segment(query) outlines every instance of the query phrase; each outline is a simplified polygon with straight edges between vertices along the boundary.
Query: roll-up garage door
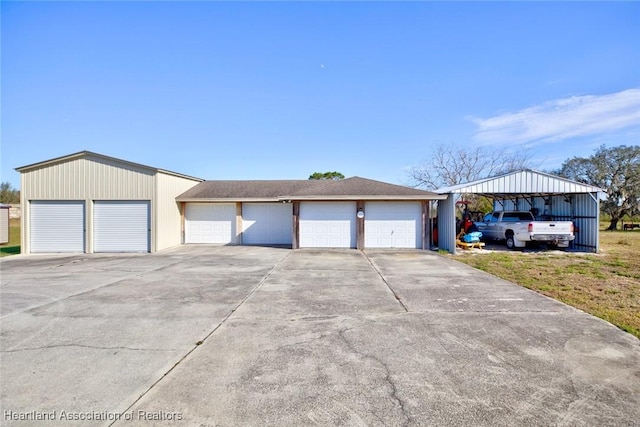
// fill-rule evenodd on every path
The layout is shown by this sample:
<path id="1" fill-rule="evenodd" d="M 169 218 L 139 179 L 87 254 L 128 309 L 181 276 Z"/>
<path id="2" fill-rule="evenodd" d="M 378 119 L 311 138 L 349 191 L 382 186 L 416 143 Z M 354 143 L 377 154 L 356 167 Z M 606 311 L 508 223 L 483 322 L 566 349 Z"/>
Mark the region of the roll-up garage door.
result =
<path id="1" fill-rule="evenodd" d="M 242 207 L 243 227 L 243 236 L 242 240 L 243 244 L 263 244 L 286 245 L 292 243 L 292 204 L 288 203 L 243 203 Z"/>
<path id="2" fill-rule="evenodd" d="M 236 227 L 236 207 L 235 203 L 187 203 L 185 215 L 185 243 L 211 243 L 226 244 L 235 243 Z"/>
<path id="3" fill-rule="evenodd" d="M 366 202 L 365 207 L 365 248 L 422 248 L 422 210 L 420 202 Z"/>
<path id="4" fill-rule="evenodd" d="M 302 202 L 300 206 L 299 225 L 299 229 L 300 247 L 324 247 L 347 248 L 355 248 L 356 244 L 356 202 Z"/>
<path id="5" fill-rule="evenodd" d="M 84 202 L 78 201 L 31 201 L 29 214 L 30 222 L 30 252 L 35 253 L 62 252 L 85 252 L 85 207 Z"/>
<path id="6" fill-rule="evenodd" d="M 93 212 L 93 252 L 150 252 L 150 201 L 95 201 Z"/>

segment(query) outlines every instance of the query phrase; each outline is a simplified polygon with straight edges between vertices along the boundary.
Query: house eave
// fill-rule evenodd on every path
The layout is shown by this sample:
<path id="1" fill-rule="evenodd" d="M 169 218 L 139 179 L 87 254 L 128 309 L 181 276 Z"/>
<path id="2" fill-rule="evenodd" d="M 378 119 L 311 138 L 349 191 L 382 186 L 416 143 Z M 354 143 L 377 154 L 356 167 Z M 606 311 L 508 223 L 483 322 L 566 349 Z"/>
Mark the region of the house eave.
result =
<path id="1" fill-rule="evenodd" d="M 358 200 L 381 201 L 417 201 L 444 200 L 448 197 L 445 195 L 419 196 L 364 195 L 337 195 L 335 196 L 284 196 L 268 198 L 261 197 L 255 198 L 246 197 L 234 198 L 215 198 L 197 197 L 175 198 L 178 202 L 201 203 L 226 203 L 249 202 L 283 202 L 281 203 L 296 201 L 354 201 Z"/>
<path id="2" fill-rule="evenodd" d="M 185 198 L 176 198 L 176 202 L 202 203 L 235 203 L 242 202 L 246 203 L 251 202 L 284 202 L 278 198 L 268 198 L 260 197 L 252 198 L 248 197 L 240 198 L 222 198 L 190 197 Z"/>
<path id="3" fill-rule="evenodd" d="M 281 200 L 304 201 L 352 201 L 358 200 L 371 201 L 418 201 L 441 200 L 445 200 L 448 196 L 435 194 L 433 195 L 422 196 L 412 195 L 337 195 L 315 196 L 284 196 L 279 199 Z"/>

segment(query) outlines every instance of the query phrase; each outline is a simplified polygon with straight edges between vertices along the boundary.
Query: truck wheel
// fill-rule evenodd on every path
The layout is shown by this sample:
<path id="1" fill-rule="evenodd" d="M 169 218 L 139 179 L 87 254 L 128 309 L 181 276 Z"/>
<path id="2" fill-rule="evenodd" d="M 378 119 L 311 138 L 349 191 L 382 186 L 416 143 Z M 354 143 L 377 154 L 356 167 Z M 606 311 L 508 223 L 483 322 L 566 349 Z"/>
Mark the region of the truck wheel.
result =
<path id="1" fill-rule="evenodd" d="M 516 248 L 513 234 L 510 234 L 506 236 L 506 245 L 509 250 L 515 250 Z"/>

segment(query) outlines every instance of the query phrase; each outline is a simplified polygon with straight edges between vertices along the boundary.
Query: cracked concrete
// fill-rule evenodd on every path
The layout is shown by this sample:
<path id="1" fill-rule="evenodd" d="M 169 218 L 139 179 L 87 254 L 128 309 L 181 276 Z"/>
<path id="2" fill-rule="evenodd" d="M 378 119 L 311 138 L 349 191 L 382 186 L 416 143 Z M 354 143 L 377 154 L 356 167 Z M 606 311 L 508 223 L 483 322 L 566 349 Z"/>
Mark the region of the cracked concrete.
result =
<path id="1" fill-rule="evenodd" d="M 193 425 L 197 426 L 288 425 L 410 426 L 427 425 L 633 425 L 640 416 L 640 346 L 638 340 L 600 320 L 522 288 L 425 251 L 406 251 L 288 250 L 274 248 L 189 246 L 153 255 L 96 255 L 5 258 L 2 262 L 0 360 L 2 411 L 98 411 L 131 415 L 131 419 L 74 422 L 70 425 Z M 178 421 L 161 418 L 168 413 L 179 413 Z M 22 426 L 24 422 L 3 419 L 2 424 Z"/>
<path id="2" fill-rule="evenodd" d="M 405 426 L 409 424 L 412 420 L 411 416 L 405 411 L 405 406 L 401 398 L 399 397 L 396 385 L 392 379 L 392 375 L 388 365 L 382 360 L 370 354 L 364 354 L 357 350 L 353 344 L 348 339 L 345 334 L 349 330 L 345 329 L 340 329 L 338 332 L 341 339 L 347 344 L 348 348 L 356 354 L 364 358 L 371 359 L 383 367 L 385 374 L 384 379 L 391 389 L 390 396 L 397 404 L 405 420 L 401 425 Z"/>

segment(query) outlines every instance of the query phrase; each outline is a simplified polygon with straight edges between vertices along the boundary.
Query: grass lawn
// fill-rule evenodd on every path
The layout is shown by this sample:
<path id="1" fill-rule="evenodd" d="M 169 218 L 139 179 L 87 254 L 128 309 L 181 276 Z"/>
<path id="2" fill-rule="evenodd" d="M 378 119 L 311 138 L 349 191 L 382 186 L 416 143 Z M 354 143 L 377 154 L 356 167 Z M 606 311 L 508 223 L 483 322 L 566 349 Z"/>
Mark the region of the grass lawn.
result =
<path id="1" fill-rule="evenodd" d="M 564 253 L 556 251 L 542 252 L 486 252 L 477 251 L 454 256 L 457 260 L 553 298 L 601 318 L 640 338 L 640 230 L 632 231 L 600 231 L 600 254 Z"/>
<path id="2" fill-rule="evenodd" d="M 10 219 L 9 230 L 9 242 L 6 244 L 0 246 L 0 257 L 3 256 L 14 255 L 20 253 L 20 219 Z"/>

